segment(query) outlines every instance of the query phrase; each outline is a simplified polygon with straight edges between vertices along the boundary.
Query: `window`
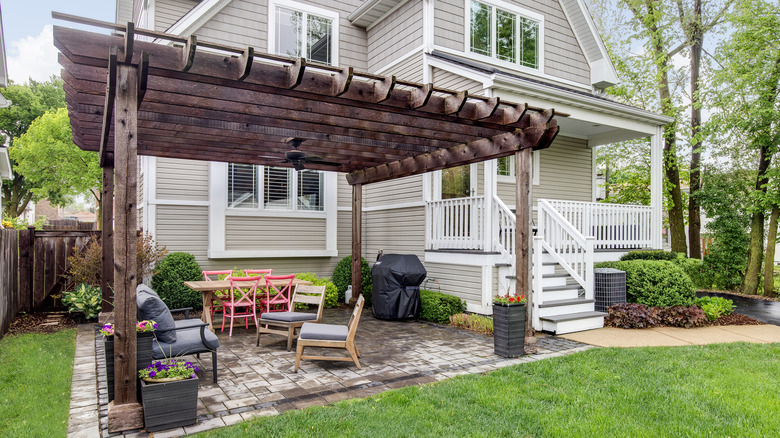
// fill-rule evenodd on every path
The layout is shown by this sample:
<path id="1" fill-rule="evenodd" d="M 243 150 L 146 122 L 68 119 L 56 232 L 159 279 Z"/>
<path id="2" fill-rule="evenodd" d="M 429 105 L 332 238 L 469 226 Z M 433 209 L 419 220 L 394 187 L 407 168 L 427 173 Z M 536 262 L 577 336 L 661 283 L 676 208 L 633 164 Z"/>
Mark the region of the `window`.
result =
<path id="1" fill-rule="evenodd" d="M 324 211 L 323 195 L 324 179 L 323 172 L 308 170 L 296 171 L 292 169 L 275 167 L 268 167 L 231 163 L 228 167 L 228 208 L 260 209 L 258 200 L 262 192 L 262 210 L 287 210 Z"/>
<path id="2" fill-rule="evenodd" d="M 540 21 L 532 18 L 488 4 L 472 0 L 470 4 L 470 52 L 493 58 L 510 63 L 537 69 L 539 68 Z"/>
<path id="3" fill-rule="evenodd" d="M 499 177 L 499 181 L 504 180 L 505 182 L 507 178 L 500 178 L 503 177 L 511 177 L 514 181 L 515 173 L 515 157 L 513 156 L 502 157 L 497 159 L 497 174 Z M 531 165 L 532 169 L 532 182 L 535 186 L 540 184 L 540 155 L 539 151 L 534 151 L 532 155 L 532 161 Z"/>
<path id="4" fill-rule="evenodd" d="M 291 8 L 286 6 L 289 2 L 284 2 L 285 6 L 272 4 L 274 21 L 274 39 L 273 50 L 278 54 L 293 57 L 303 57 L 308 60 L 330 65 L 334 64 L 335 56 L 334 22 L 339 16 L 334 17 L 330 14 L 326 14 L 306 11 L 301 8 Z"/>

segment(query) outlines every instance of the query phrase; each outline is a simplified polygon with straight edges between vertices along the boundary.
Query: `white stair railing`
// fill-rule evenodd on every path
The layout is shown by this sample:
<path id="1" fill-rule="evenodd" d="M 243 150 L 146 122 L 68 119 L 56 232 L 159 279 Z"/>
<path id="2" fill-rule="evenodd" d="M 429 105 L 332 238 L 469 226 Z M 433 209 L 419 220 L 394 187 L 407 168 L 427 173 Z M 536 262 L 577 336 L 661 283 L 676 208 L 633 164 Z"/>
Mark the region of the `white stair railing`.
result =
<path id="1" fill-rule="evenodd" d="M 585 299 L 593 299 L 593 278 L 594 246 L 595 238 L 591 236 L 585 236 L 546 200 L 540 200 L 538 213 L 539 229 L 538 238 L 534 241 L 566 270 L 569 274 L 585 291 Z M 541 305 L 543 295 L 539 293 L 534 295 Z M 540 257 L 541 251 L 535 257 Z"/>
<path id="2" fill-rule="evenodd" d="M 426 213 L 430 221 L 429 233 L 426 240 L 428 249 L 457 249 L 484 250 L 483 234 L 485 226 L 484 222 L 485 200 L 484 196 L 449 199 L 428 202 L 426 206 Z"/>
<path id="3" fill-rule="evenodd" d="M 493 227 L 493 250 L 506 256 L 513 257 L 515 253 L 515 244 L 516 216 L 498 196 L 494 196 L 492 204 L 494 221 L 498 225 Z"/>
<path id="4" fill-rule="evenodd" d="M 647 206 L 597 203 L 562 200 L 544 200 L 584 236 L 595 236 L 597 249 L 619 249 L 652 248 L 652 228 L 651 223 L 652 207 Z"/>

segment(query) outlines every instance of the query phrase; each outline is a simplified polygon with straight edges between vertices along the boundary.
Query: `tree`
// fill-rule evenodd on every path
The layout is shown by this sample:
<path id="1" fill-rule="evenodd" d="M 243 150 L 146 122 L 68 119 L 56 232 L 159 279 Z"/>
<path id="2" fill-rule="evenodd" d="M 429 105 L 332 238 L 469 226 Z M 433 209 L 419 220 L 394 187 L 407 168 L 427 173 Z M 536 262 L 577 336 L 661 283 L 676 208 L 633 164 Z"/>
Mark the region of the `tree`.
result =
<path id="1" fill-rule="evenodd" d="M 33 121 L 42 115 L 48 110 L 65 107 L 65 96 L 62 80 L 53 76 L 49 81 L 41 82 L 30 80 L 29 84 L 24 85 L 10 84 L 3 92 L 4 96 L 13 102 L 11 106 L 0 109 L 0 142 L 9 146 L 9 151 L 14 149 L 14 140 L 25 133 Z M 32 187 L 21 174 L 15 172 L 12 180 L 4 181 L 2 186 L 4 203 L 3 208 L 6 214 L 14 219 L 23 213 L 29 202 L 41 199 L 31 191 Z M 16 164 L 11 157 L 13 168 Z"/>
<path id="2" fill-rule="evenodd" d="M 22 176 L 30 187 L 30 191 L 35 197 L 48 199 L 52 204 L 63 206 L 70 202 L 75 195 L 91 195 L 100 207 L 100 191 L 102 174 L 97 153 L 82 150 L 74 144 L 67 109 L 62 108 L 46 113 L 32 122 L 26 133 L 17 138 L 9 154 L 16 164 L 15 172 Z"/>
<path id="3" fill-rule="evenodd" d="M 751 210 L 750 239 L 746 272 L 741 287 L 744 293 L 753 294 L 757 293 L 763 253 L 765 215 L 772 196 L 769 192 L 772 158 L 777 152 L 780 141 L 780 98 L 777 94 L 780 89 L 780 4 L 764 0 L 738 0 L 730 17 L 734 30 L 717 52 L 717 58 L 722 67 L 714 76 L 716 88 L 713 93 L 713 106 L 723 109 L 712 118 L 722 126 L 729 127 L 724 136 L 733 139 L 741 139 L 741 145 L 755 152 L 757 156 L 755 182 L 752 194 Z M 774 263 L 771 259 L 765 263 Z"/>

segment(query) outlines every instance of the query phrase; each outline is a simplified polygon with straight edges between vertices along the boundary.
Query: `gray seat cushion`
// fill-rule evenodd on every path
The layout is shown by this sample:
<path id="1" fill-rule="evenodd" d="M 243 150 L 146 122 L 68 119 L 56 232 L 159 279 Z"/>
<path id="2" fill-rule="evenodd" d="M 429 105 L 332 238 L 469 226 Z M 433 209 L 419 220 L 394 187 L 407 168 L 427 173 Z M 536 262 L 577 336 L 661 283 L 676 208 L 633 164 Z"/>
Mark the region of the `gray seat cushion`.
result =
<path id="1" fill-rule="evenodd" d="M 158 340 L 153 342 L 153 358 L 158 359 L 173 358 L 184 355 L 206 352 L 212 351 L 203 344 L 200 335 L 200 328 L 194 328 L 177 331 L 177 339 L 174 343 L 169 343 Z M 204 331 L 207 342 L 212 346 L 215 352 L 219 345 L 218 337 L 206 328 Z M 196 319 L 183 321 L 195 321 L 200 322 Z"/>
<path id="2" fill-rule="evenodd" d="M 188 319 L 176 320 L 174 322 L 176 328 L 180 329 L 183 328 L 190 327 L 195 325 L 199 325 L 203 323 L 204 322 L 197 318 L 192 318 Z"/>
<path id="3" fill-rule="evenodd" d="M 157 322 L 158 326 L 157 338 L 162 342 L 171 343 L 176 342 L 177 336 L 175 331 L 161 332 L 163 330 L 167 330 L 175 328 L 175 324 L 169 309 L 162 301 L 156 293 L 147 286 L 143 284 L 139 284 L 136 291 L 137 295 L 137 306 L 140 320 L 151 320 Z"/>
<path id="4" fill-rule="evenodd" d="M 348 334 L 348 327 L 341 325 L 310 323 L 304 323 L 301 328 L 299 336 L 299 339 L 318 340 L 325 340 L 346 341 Z"/>
<path id="5" fill-rule="evenodd" d="M 298 312 L 268 312 L 260 314 L 261 319 L 278 321 L 285 322 L 310 321 L 316 321 L 317 315 L 312 313 Z"/>

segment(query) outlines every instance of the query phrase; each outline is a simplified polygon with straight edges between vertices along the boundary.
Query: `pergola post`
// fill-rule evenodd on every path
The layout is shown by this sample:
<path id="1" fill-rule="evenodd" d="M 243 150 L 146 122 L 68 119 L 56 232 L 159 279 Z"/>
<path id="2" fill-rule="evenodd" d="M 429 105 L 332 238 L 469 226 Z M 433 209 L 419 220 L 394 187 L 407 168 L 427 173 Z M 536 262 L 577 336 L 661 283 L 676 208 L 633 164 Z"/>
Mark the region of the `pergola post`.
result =
<path id="1" fill-rule="evenodd" d="M 114 118 L 114 160 L 116 175 L 116 197 L 114 258 L 115 342 L 114 364 L 115 374 L 115 399 L 109 407 L 108 424 L 110 432 L 128 430 L 143 427 L 143 410 L 137 400 L 136 387 L 137 372 L 136 367 L 136 239 L 137 217 L 136 201 L 137 183 L 137 162 L 138 66 L 119 64 L 117 70 L 117 79 Z"/>
<path id="2" fill-rule="evenodd" d="M 525 148 L 515 152 L 516 196 L 516 222 L 515 243 L 516 295 L 525 295 L 527 299 L 525 333 L 525 353 L 537 353 L 536 340 L 533 334 L 533 314 L 532 291 L 530 279 L 531 265 L 530 249 L 531 245 L 531 226 L 532 200 L 531 196 L 532 160 L 532 148 Z"/>
<path id="3" fill-rule="evenodd" d="M 362 249 L 362 184 L 352 184 L 352 299 L 355 300 L 362 292 L 361 286 L 362 282 L 362 271 L 361 267 Z"/>
<path id="4" fill-rule="evenodd" d="M 102 313 L 110 313 L 113 309 L 113 264 L 114 257 L 113 250 L 113 220 L 114 170 L 113 166 L 106 165 L 102 168 L 101 217 L 102 272 L 101 278 L 102 304 Z"/>

